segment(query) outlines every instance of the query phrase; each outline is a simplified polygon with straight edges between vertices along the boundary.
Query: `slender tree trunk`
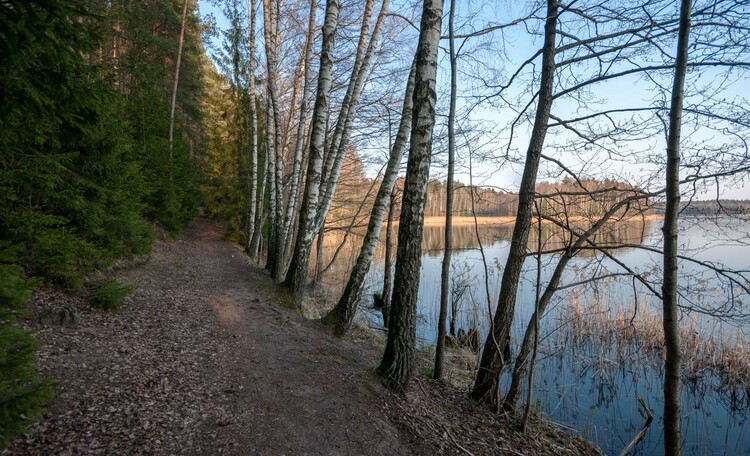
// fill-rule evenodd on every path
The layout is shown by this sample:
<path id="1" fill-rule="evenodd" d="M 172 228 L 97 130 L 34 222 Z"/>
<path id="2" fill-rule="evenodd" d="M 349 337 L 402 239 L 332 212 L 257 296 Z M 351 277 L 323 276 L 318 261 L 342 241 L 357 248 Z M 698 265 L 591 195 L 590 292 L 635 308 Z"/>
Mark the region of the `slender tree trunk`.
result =
<path id="1" fill-rule="evenodd" d="M 188 0 L 184 0 L 181 24 L 181 28 L 178 46 L 178 53 L 176 62 L 174 79 L 171 102 L 169 133 L 169 156 L 170 182 L 171 180 L 172 172 L 173 150 L 174 129 L 177 93 L 178 87 L 182 53 L 186 23 L 188 4 Z"/>
<path id="2" fill-rule="evenodd" d="M 354 93 L 354 89 L 361 67 L 362 69 L 363 60 L 367 47 L 367 39 L 370 33 L 369 26 L 373 8 L 374 0 L 365 0 L 363 15 L 359 38 L 356 50 L 354 64 L 352 68 L 352 72 L 342 104 L 339 113 L 334 130 L 329 149 L 330 153 L 325 156 L 323 170 L 323 180 L 320 187 L 325 188 L 328 184 L 325 179 L 329 177 L 333 165 L 334 157 L 339 148 L 343 136 L 343 132 L 346 118 L 349 114 L 349 110 Z"/>
<path id="3" fill-rule="evenodd" d="M 425 0 L 421 22 L 416 67 L 411 136 L 411 140 L 400 220 L 396 270 L 394 280 L 394 292 L 390 308 L 387 342 L 379 369 L 387 386 L 398 391 L 405 391 L 412 374 L 416 339 L 416 308 L 421 262 L 421 246 L 423 234 L 424 209 L 431 157 L 433 133 L 435 119 L 437 56 L 441 30 L 443 0 Z"/>
<path id="4" fill-rule="evenodd" d="M 441 283 L 440 304 L 435 359 L 433 374 L 434 378 L 439 379 L 443 378 L 447 315 L 448 311 L 449 284 L 452 249 L 453 188 L 454 180 L 455 156 L 455 127 L 457 80 L 457 58 L 455 50 L 454 29 L 454 21 L 456 0 L 451 0 L 449 15 L 449 54 L 451 78 L 450 99 L 447 130 L 448 136 L 448 167 L 446 187 L 445 210 L 445 246 L 441 272 Z"/>
<path id="5" fill-rule="evenodd" d="M 320 282 L 323 271 L 323 252 L 324 246 L 325 224 L 318 230 L 317 238 L 314 270 L 311 288 L 317 288 Z"/>
<path id="6" fill-rule="evenodd" d="M 564 252 L 556 265 L 531 319 L 527 326 L 523 340 L 516 358 L 510 387 L 504 399 L 504 408 L 509 410 L 514 408 L 520 393 L 523 374 L 527 360 L 537 336 L 538 327 L 535 323 L 545 312 L 548 305 L 556 291 L 565 270 L 569 262 L 584 245 L 588 244 L 590 239 L 615 216 L 624 208 L 630 205 L 632 198 L 625 198 L 612 206 L 604 213 L 600 219 L 578 237 Z"/>
<path id="7" fill-rule="evenodd" d="M 322 197 L 317 216 L 316 222 L 317 226 L 321 225 L 328 214 L 337 186 L 341 169 L 348 147 L 350 134 L 355 117 L 360 96 L 365 83 L 370 65 L 389 6 L 389 0 L 383 0 L 369 43 L 360 64 L 355 66 L 356 72 L 352 72 L 352 79 L 346 95 L 352 94 L 347 100 L 346 96 L 337 120 L 337 124 L 329 155 L 326 160 L 321 189 Z M 363 32 L 366 36 L 369 31 L 369 20 L 367 29 L 363 20 Z M 360 44 L 365 45 L 361 40 Z"/>
<path id="8" fill-rule="evenodd" d="M 396 195 L 396 189 L 394 188 L 390 195 L 390 199 L 386 229 L 385 261 L 384 268 L 384 280 L 382 293 L 383 305 L 382 311 L 384 326 L 388 327 L 389 314 L 392 292 L 393 248 L 393 227 L 395 211 L 395 205 L 397 200 Z"/>
<path id="9" fill-rule="evenodd" d="M 326 135 L 326 122 L 329 105 L 329 98 L 332 82 L 333 53 L 335 32 L 338 23 L 339 5 L 339 0 L 327 0 L 325 18 L 322 32 L 323 36 L 316 99 L 312 115 L 311 128 L 310 148 L 305 189 L 300 210 L 300 216 L 294 251 L 285 283 L 291 290 L 298 307 L 303 304 L 307 285 L 308 265 L 312 241 L 315 231 L 315 220 L 320 191 L 320 186 L 323 163 L 323 152 Z"/>
<path id="10" fill-rule="evenodd" d="M 247 254 L 254 258 L 255 254 L 252 249 L 252 240 L 254 236 L 256 228 L 256 214 L 258 183 L 258 150 L 257 143 L 258 139 L 257 122 L 257 114 L 255 92 L 255 51 L 256 15 L 256 0 L 248 0 L 248 19 L 249 23 L 248 42 L 249 51 L 248 73 L 249 77 L 248 84 L 249 105 L 251 126 L 251 142 L 249 176 L 250 184 L 249 188 L 247 217 L 248 221 L 247 241 L 246 250 Z"/>
<path id="11" fill-rule="evenodd" d="M 680 196 L 679 181 L 681 125 L 689 40 L 691 0 L 681 0 L 680 21 L 678 35 L 676 65 L 672 92 L 667 143 L 666 202 L 664 224 L 662 229 L 664 238 L 664 277 L 662 289 L 663 303 L 663 325 L 666 351 L 664 389 L 664 442 L 666 455 L 681 455 L 680 427 L 681 423 L 680 408 L 680 368 L 681 360 L 677 302 L 678 238 L 677 224 L 679 215 Z"/>
<path id="12" fill-rule="evenodd" d="M 409 135 L 412 119 L 413 99 L 416 64 L 416 58 L 412 65 L 407 83 L 399 128 L 389 158 L 380 187 L 374 201 L 368 226 L 358 258 L 351 272 L 344 292 L 331 312 L 322 319 L 325 323 L 332 326 L 336 335 L 343 335 L 349 330 L 355 316 L 357 303 L 360 299 L 364 281 L 372 262 L 389 199 L 392 200 L 393 190 Z M 389 223 L 392 223 L 392 204 L 389 213 Z"/>
<path id="13" fill-rule="evenodd" d="M 285 245 L 284 258 L 290 254 L 287 250 L 293 235 L 292 229 L 295 211 L 297 207 L 303 167 L 303 154 L 305 138 L 305 130 L 308 108 L 308 102 L 312 81 L 312 62 L 317 0 L 310 0 L 310 9 L 303 64 L 304 68 L 303 92 L 301 98 L 294 154 L 294 164 L 291 179 L 291 186 L 289 194 L 283 228 L 282 239 Z"/>
<path id="14" fill-rule="evenodd" d="M 543 245 L 542 238 L 542 220 L 538 205 L 535 200 L 535 207 L 537 215 L 537 231 L 536 271 L 535 292 L 535 302 L 534 313 L 532 321 L 534 326 L 534 334 L 533 351 L 529 371 L 527 387 L 527 395 L 521 427 L 522 433 L 526 433 L 527 429 L 533 394 L 534 371 L 538 350 L 540 307 L 541 273 L 542 265 L 542 249 Z"/>
<path id="15" fill-rule="evenodd" d="M 256 211 L 256 217 L 255 228 L 250 245 L 250 257 L 257 259 L 260 254 L 260 248 L 262 237 L 263 227 L 265 220 L 265 211 L 263 210 L 265 199 L 266 184 L 267 180 L 266 163 L 264 160 L 263 166 L 257 168 L 264 171 L 259 180 L 260 186 L 258 193 L 259 197 L 257 202 Z"/>
<path id="16" fill-rule="evenodd" d="M 371 16 L 374 0 L 367 0 L 353 71 L 339 114 L 331 143 L 324 152 L 321 163 L 320 176 L 315 178 L 319 186 L 314 203 L 309 209 L 314 214 L 311 219 L 313 234 L 323 225 L 332 200 L 346 148 L 348 141 L 348 136 L 355 105 L 362 89 L 364 76 L 375 46 L 376 35 L 382 26 L 382 19 L 385 15 L 384 9 L 381 11 L 368 47 L 365 47 L 369 33 L 369 20 Z M 293 266 L 300 270 L 307 269 L 309 262 L 309 249 L 296 249 L 289 269 Z M 297 237 L 300 238 L 299 232 L 303 226 L 301 217 Z M 305 291 L 298 289 L 295 293 L 303 296 Z M 388 0 L 384 0 L 384 7 L 387 8 Z M 310 178 L 308 168 L 308 183 Z"/>
<path id="17" fill-rule="evenodd" d="M 283 241 L 279 238 L 282 230 L 279 225 L 283 220 L 283 205 L 282 201 L 283 187 L 283 149 L 282 127 L 279 104 L 277 82 L 278 60 L 278 3 L 274 0 L 263 0 L 265 25 L 264 30 L 267 70 L 267 77 L 268 93 L 270 101 L 269 106 L 272 115 L 268 120 L 273 122 L 273 149 L 269 150 L 274 157 L 274 192 L 270 195 L 274 202 L 273 226 L 270 232 L 268 261 L 267 266 L 274 280 L 281 280 L 283 265 Z M 269 251 L 273 248 L 273 252 Z"/>
<path id="18" fill-rule="evenodd" d="M 525 165 L 519 190 L 518 209 L 509 253 L 503 273 L 499 298 L 492 325 L 484 346 L 480 365 L 471 395 L 474 401 L 496 407 L 499 402 L 499 380 L 502 369 L 507 362 L 503 356 L 514 314 L 518 286 L 530 230 L 536 179 L 553 99 L 553 86 L 555 66 L 555 44 L 557 17 L 559 3 L 555 0 L 548 0 L 545 27 L 545 35 L 542 56 L 542 70 L 536 115 L 527 152 Z"/>
<path id="19" fill-rule="evenodd" d="M 270 220 L 268 232 L 267 251 L 265 269 L 272 273 L 276 263 L 276 243 L 278 240 L 277 229 L 278 231 L 278 221 L 276 218 L 277 211 L 276 204 L 276 186 L 280 184 L 276 181 L 275 164 L 276 160 L 274 138 L 274 125 L 270 95 L 266 100 L 266 172 L 268 180 L 268 184 L 269 214 Z"/>

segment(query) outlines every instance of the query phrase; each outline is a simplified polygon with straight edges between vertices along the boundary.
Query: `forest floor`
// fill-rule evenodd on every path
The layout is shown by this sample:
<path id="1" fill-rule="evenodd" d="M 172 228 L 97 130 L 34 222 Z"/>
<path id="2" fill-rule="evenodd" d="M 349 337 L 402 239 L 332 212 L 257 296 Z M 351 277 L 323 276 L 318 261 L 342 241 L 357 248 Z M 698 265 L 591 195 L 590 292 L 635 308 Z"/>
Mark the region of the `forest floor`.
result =
<path id="1" fill-rule="evenodd" d="M 419 375 L 405 398 L 387 391 L 372 371 L 381 353 L 367 330 L 339 340 L 284 306 L 285 294 L 234 245 L 222 239 L 221 229 L 207 219 L 197 219 L 176 239 L 160 239 L 147 260 L 109 272 L 136 289 L 116 311 L 91 310 L 83 299 L 47 287 L 38 291 L 29 306 L 33 316 L 48 307 L 68 306 L 77 310 L 81 319 L 75 327 L 45 326 L 32 317 L 23 322 L 39 339 L 38 363 L 41 373 L 56 380 L 56 396 L 48 405 L 45 417 L 16 439 L 1 455 L 114 454 L 358 455 L 447 454 L 598 454 L 589 443 L 568 435 L 552 424 L 535 418 L 528 436 L 516 431 L 516 419 L 470 408 L 465 392 Z"/>

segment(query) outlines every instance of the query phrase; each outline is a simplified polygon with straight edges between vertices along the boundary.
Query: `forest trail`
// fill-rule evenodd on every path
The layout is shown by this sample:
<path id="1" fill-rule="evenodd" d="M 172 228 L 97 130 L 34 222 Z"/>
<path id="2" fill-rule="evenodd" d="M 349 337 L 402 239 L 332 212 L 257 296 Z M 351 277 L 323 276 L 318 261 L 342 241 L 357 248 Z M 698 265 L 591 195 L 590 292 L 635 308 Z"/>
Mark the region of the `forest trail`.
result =
<path id="1" fill-rule="evenodd" d="M 45 417 L 12 442 L 0 455 L 313 455 L 473 455 L 526 454 L 534 455 L 599 454 L 588 442 L 571 437 L 545 421 L 533 419 L 537 435 L 523 435 L 505 418 L 470 406 L 464 391 L 416 374 L 407 398 L 388 392 L 373 373 L 381 352 L 368 333 L 362 331 L 338 340 L 312 322 L 283 307 L 284 295 L 263 270 L 251 264 L 238 246 L 223 239 L 219 226 L 206 219 L 195 219 L 176 239 L 158 240 L 146 262 L 128 264 L 111 273 L 118 279 L 135 287 L 121 307 L 112 311 L 94 311 L 85 300 L 48 287 L 38 290 L 28 306 L 32 316 L 50 307 L 73 307 L 81 317 L 76 327 L 46 326 L 33 317 L 22 322 L 42 343 L 36 355 L 41 375 L 56 379 L 55 398 L 48 404 Z"/>
<path id="2" fill-rule="evenodd" d="M 281 307 L 277 288 L 260 268 L 251 266 L 240 248 L 222 239 L 220 228 L 205 219 L 196 219 L 176 240 L 158 241 L 148 263 L 116 272 L 118 278 L 136 288 L 120 309 L 110 312 L 82 311 L 82 317 L 77 329 L 32 327 L 43 345 L 39 353 L 41 373 L 58 378 L 57 394 L 45 418 L 11 446 L 7 454 L 302 454 L 389 454 L 410 454 L 383 408 L 385 392 L 370 372 L 373 354 L 371 345 L 333 338 L 311 322 Z M 44 295 L 35 300 L 40 307 L 46 305 Z"/>

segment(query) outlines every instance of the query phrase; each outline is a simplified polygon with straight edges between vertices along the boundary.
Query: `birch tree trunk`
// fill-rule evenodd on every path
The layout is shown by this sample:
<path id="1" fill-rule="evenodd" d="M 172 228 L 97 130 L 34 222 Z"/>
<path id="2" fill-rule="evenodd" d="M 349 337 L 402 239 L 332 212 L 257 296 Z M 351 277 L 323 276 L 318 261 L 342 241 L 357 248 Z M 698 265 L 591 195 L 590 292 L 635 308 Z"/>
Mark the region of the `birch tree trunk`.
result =
<path id="1" fill-rule="evenodd" d="M 182 53 L 186 23 L 188 4 L 188 0 L 184 0 L 182 15 L 180 35 L 178 45 L 178 53 L 175 67 L 175 71 L 171 102 L 169 130 L 169 135 L 168 139 L 169 145 L 170 181 L 171 181 L 173 154 L 174 125 L 175 121 L 176 102 L 181 62 Z"/>
<path id="2" fill-rule="evenodd" d="M 406 87 L 399 128 L 393 145 L 380 187 L 374 201 L 368 226 L 358 258 L 351 272 L 346 286 L 342 295 L 333 309 L 323 318 L 323 322 L 333 327 L 335 334 L 343 336 L 350 328 L 356 313 L 356 307 L 361 295 L 363 284 L 372 262 L 388 203 L 392 193 L 409 135 L 412 119 L 413 100 L 416 66 L 416 58 L 412 64 Z"/>
<path id="3" fill-rule="evenodd" d="M 285 245 L 284 258 L 288 255 L 286 248 L 290 245 L 289 238 L 293 235 L 292 228 L 294 221 L 294 214 L 298 203 L 299 189 L 301 182 L 305 136 L 305 130 L 308 108 L 307 101 L 310 95 L 310 88 L 312 81 L 312 62 L 317 0 L 310 0 L 310 9 L 303 63 L 304 79 L 299 114 L 299 122 L 297 128 L 292 176 L 290 180 L 291 184 L 281 238 Z"/>
<path id="4" fill-rule="evenodd" d="M 379 371 L 389 388 L 399 391 L 405 391 L 413 371 L 416 333 L 416 308 L 421 262 L 421 246 L 423 234 L 424 209 L 431 157 L 433 132 L 435 120 L 437 56 L 441 30 L 443 0 L 425 0 L 421 22 L 419 42 L 417 51 L 410 148 L 399 227 L 396 270 L 394 280 L 394 291 L 389 313 L 388 336 Z"/>
<path id="5" fill-rule="evenodd" d="M 293 254 L 285 284 L 291 291 L 298 306 L 302 305 L 307 284 L 308 264 L 312 242 L 315 232 L 315 220 L 319 197 L 323 158 L 324 143 L 326 138 L 326 124 L 332 80 L 333 52 L 335 33 L 338 21 L 339 7 L 339 0 L 327 0 L 325 18 L 322 31 L 322 45 L 316 98 L 311 121 L 311 133 L 307 175 L 302 203 L 300 209 L 300 220 Z"/>
<path id="6" fill-rule="evenodd" d="M 354 94 L 354 88 L 363 63 L 364 56 L 367 49 L 367 39 L 370 34 L 369 26 L 373 8 L 374 0 L 366 0 L 363 15 L 359 38 L 355 54 L 355 58 L 350 79 L 338 116 L 337 121 L 331 141 L 330 150 L 332 153 L 326 156 L 324 161 L 323 174 L 324 179 L 329 176 L 333 165 L 334 157 L 343 137 L 343 132 L 346 119 L 350 110 L 351 101 Z M 321 185 L 326 186 L 329 184 L 324 180 Z"/>
<path id="7" fill-rule="evenodd" d="M 559 3 L 555 0 L 548 0 L 544 32 L 544 43 L 542 53 L 542 71 L 535 119 L 527 152 L 525 165 L 519 190 L 518 207 L 509 253 L 504 269 L 497 307 L 488 336 L 485 342 L 480 365 L 470 397 L 476 402 L 496 407 L 499 403 L 499 381 L 501 370 L 507 362 L 503 356 L 514 314 L 518 286 L 531 224 L 536 178 L 553 100 L 553 86 L 555 66 L 555 44 L 557 17 Z"/>
<path id="8" fill-rule="evenodd" d="M 261 244 L 263 227 L 266 215 L 264 209 L 265 195 L 267 180 L 267 165 L 264 160 L 263 166 L 257 169 L 264 171 L 259 180 L 260 186 L 258 190 L 259 197 L 256 206 L 256 217 L 255 228 L 250 245 L 250 257 L 257 260 L 260 255 L 260 248 Z"/>
<path id="9" fill-rule="evenodd" d="M 257 142 L 258 138 L 257 123 L 257 115 L 255 93 L 255 51 L 256 15 L 256 0 L 248 0 L 248 19 L 249 23 L 248 40 L 249 53 L 248 72 L 249 77 L 248 84 L 249 105 L 251 126 L 251 142 L 249 176 L 250 184 L 249 188 L 247 220 L 248 219 L 246 252 L 251 258 L 255 258 L 255 253 L 252 248 L 252 241 L 256 228 L 257 199 L 258 183 L 258 151 Z"/>
<path id="10" fill-rule="evenodd" d="M 270 95 L 268 95 L 266 101 L 266 173 L 268 181 L 269 199 L 269 214 L 270 220 L 268 232 L 267 251 L 265 269 L 271 271 L 275 268 L 276 260 L 274 257 L 277 251 L 276 244 L 278 237 L 275 232 L 278 221 L 276 218 L 277 211 L 276 204 L 276 186 L 279 184 L 276 182 L 275 163 L 276 160 L 274 138 L 274 125 Z"/>
<path id="11" fill-rule="evenodd" d="M 676 63 L 669 117 L 669 129 L 667 141 L 666 201 L 664 224 L 662 229 L 664 237 L 664 277 L 662 289 L 663 303 L 663 326 L 666 350 L 664 389 L 664 435 L 665 455 L 681 455 L 680 426 L 680 368 L 681 360 L 677 302 L 677 275 L 678 263 L 677 259 L 678 239 L 677 224 L 679 215 L 680 195 L 679 185 L 680 147 L 682 115 L 689 40 L 691 0 L 681 0 L 678 36 Z"/>
<path id="12" fill-rule="evenodd" d="M 283 243 L 280 237 L 281 230 L 279 225 L 283 219 L 282 188 L 283 174 L 282 128 L 278 95 L 277 81 L 278 63 L 278 24 L 279 4 L 274 0 L 263 0 L 264 12 L 264 31 L 267 72 L 267 81 L 269 100 L 269 108 L 273 116 L 268 120 L 273 122 L 273 148 L 268 152 L 274 156 L 273 180 L 276 184 L 270 197 L 274 200 L 272 222 L 269 232 L 269 249 L 268 260 L 266 268 L 270 271 L 273 279 L 280 281 L 283 267 Z"/>
<path id="13" fill-rule="evenodd" d="M 379 14 L 364 55 L 361 56 L 366 40 L 360 39 L 357 57 L 360 62 L 355 64 L 351 80 L 340 111 L 329 154 L 326 158 L 321 189 L 322 197 L 316 220 L 316 227 L 321 226 L 329 211 L 337 186 L 341 169 L 347 150 L 352 126 L 355 118 L 358 104 L 370 65 L 389 6 L 389 0 L 383 0 Z M 366 7 L 366 14 L 363 20 L 362 33 L 365 38 L 369 35 L 369 18 L 371 14 L 373 0 L 368 0 Z"/>
<path id="14" fill-rule="evenodd" d="M 393 226 L 395 211 L 395 205 L 397 200 L 395 187 L 390 196 L 390 201 L 388 211 L 388 217 L 386 227 L 386 241 L 385 252 L 384 275 L 384 280 L 382 292 L 382 311 L 384 326 L 388 326 L 390 304 L 391 302 L 392 290 L 393 248 Z"/>
<path id="15" fill-rule="evenodd" d="M 448 143 L 448 166 L 446 187 L 445 226 L 445 246 L 441 272 L 441 281 L 440 304 L 434 368 L 433 377 L 440 380 L 443 376 L 447 313 L 448 309 L 450 271 L 452 252 L 452 229 L 453 195 L 455 159 L 455 126 L 457 82 L 457 58 L 455 50 L 454 29 L 454 21 L 456 0 L 451 0 L 449 15 L 449 55 L 451 80 L 449 110 L 447 125 Z"/>

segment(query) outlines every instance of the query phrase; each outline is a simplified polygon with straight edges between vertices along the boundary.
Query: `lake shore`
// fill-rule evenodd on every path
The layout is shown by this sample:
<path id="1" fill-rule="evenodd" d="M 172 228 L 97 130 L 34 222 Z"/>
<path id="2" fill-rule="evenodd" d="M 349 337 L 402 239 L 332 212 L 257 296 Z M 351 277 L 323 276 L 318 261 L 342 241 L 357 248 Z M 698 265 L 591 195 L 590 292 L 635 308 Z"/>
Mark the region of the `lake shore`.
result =
<path id="1" fill-rule="evenodd" d="M 515 216 L 477 216 L 476 223 L 481 226 L 511 225 L 515 223 Z M 643 216 L 631 216 L 621 221 L 635 222 L 643 220 L 647 221 L 663 219 L 663 215 L 657 214 L 647 214 Z M 445 216 L 429 216 L 424 218 L 424 226 L 440 226 L 445 224 Z M 475 221 L 474 217 L 470 216 L 454 216 L 452 220 L 454 225 L 473 225 Z M 593 220 L 582 216 L 572 216 L 568 219 L 574 223 L 589 222 Z M 549 220 L 544 223 L 552 223 Z M 610 223 L 615 223 L 615 220 Z M 599 219 L 593 219 L 594 221 Z"/>

